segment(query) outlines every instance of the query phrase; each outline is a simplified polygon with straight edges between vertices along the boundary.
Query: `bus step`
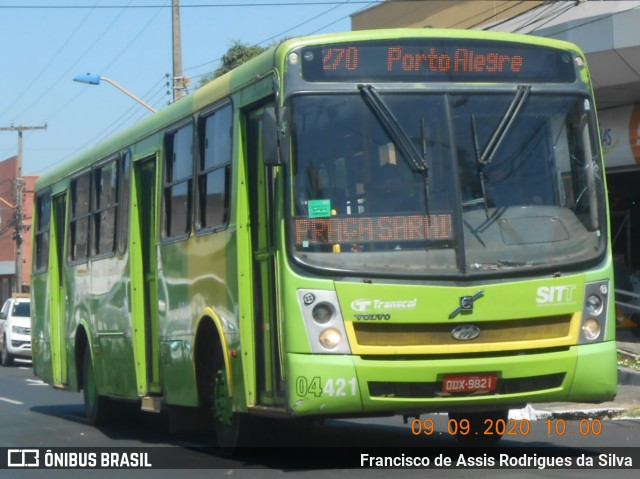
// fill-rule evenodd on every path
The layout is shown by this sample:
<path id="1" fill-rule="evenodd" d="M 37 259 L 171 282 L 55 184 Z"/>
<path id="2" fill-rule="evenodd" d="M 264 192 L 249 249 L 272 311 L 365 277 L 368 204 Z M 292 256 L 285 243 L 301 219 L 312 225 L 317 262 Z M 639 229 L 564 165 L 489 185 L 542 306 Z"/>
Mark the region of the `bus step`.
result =
<path id="1" fill-rule="evenodd" d="M 147 412 L 160 413 L 162 408 L 163 398 L 158 396 L 146 396 L 142 397 L 141 404 L 141 410 Z"/>

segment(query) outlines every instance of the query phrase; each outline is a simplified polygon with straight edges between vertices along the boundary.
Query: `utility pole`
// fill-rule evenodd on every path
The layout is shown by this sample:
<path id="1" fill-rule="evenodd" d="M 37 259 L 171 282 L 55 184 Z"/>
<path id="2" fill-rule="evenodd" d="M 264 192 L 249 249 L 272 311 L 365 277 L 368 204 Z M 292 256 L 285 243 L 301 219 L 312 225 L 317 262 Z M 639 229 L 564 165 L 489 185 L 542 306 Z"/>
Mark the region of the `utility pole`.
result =
<path id="1" fill-rule="evenodd" d="M 0 131 L 18 131 L 18 148 L 16 172 L 16 183 L 15 220 L 15 232 L 13 238 L 16 243 L 15 274 L 15 279 L 14 292 L 18 293 L 22 293 L 22 235 L 24 230 L 23 219 L 23 209 L 22 192 L 23 188 L 22 165 L 23 150 L 22 145 L 23 131 L 28 130 L 33 130 L 48 129 L 46 123 L 42 126 L 16 126 L 12 125 L 9 127 L 0 127 Z"/>
<path id="2" fill-rule="evenodd" d="M 172 41 L 173 49 L 173 98 L 174 102 L 181 98 L 183 94 L 183 89 L 185 85 L 185 80 L 183 76 L 182 69 L 181 41 L 180 22 L 179 0 L 172 0 L 172 31 L 173 37 Z"/>

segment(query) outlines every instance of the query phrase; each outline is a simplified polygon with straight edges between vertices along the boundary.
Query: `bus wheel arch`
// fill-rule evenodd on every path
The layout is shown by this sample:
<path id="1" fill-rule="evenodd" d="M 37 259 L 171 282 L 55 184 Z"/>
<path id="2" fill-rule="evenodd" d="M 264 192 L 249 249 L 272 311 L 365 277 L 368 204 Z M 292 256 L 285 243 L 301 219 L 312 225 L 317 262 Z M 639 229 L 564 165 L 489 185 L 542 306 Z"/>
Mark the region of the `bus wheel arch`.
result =
<path id="1" fill-rule="evenodd" d="M 198 326 L 194 344 L 194 363 L 198 396 L 198 405 L 210 410 L 211 404 L 210 378 L 212 377 L 216 350 L 222 349 L 222 343 L 217 329 L 211 317 L 203 317 Z"/>
<path id="2" fill-rule="evenodd" d="M 81 326 L 77 328 L 75 336 L 74 358 L 75 366 L 75 378 L 78 392 L 84 388 L 83 377 L 83 366 L 85 351 L 90 348 L 88 336 L 84 327 Z"/>
<path id="3" fill-rule="evenodd" d="M 233 411 L 233 402 L 231 373 L 226 354 L 227 349 L 219 329 L 211 316 L 206 316 L 200 321 L 195 340 L 195 350 L 194 354 L 199 405 L 210 413 L 218 445 L 225 454 L 231 454 L 242 441 L 244 435 L 246 419 L 245 415 Z"/>
<path id="4" fill-rule="evenodd" d="M 79 327 L 76 334 L 76 341 L 75 356 L 78 386 L 82 391 L 86 418 L 89 424 L 93 426 L 99 426 L 107 424 L 111 419 L 111 405 L 108 397 L 100 395 L 98 391 L 95 374 L 95 366 L 89 340 L 84 327 Z"/>

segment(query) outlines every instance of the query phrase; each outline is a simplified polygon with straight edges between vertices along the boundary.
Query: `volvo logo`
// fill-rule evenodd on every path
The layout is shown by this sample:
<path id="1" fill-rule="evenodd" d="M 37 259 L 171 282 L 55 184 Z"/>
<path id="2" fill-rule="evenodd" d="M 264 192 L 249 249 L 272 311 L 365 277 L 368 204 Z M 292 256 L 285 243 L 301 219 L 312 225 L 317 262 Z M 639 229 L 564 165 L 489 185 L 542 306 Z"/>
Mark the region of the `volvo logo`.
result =
<path id="1" fill-rule="evenodd" d="M 471 296 L 463 296 L 459 298 L 459 307 L 454 310 L 449 316 L 449 319 L 454 319 L 459 313 L 468 314 L 473 313 L 474 302 L 484 296 L 484 291 L 480 290 Z"/>
<path id="2" fill-rule="evenodd" d="M 454 328 L 451 332 L 452 337 L 458 340 L 464 341 L 468 340 L 472 340 L 480 336 L 481 331 L 479 327 L 472 325 L 461 325 Z"/>

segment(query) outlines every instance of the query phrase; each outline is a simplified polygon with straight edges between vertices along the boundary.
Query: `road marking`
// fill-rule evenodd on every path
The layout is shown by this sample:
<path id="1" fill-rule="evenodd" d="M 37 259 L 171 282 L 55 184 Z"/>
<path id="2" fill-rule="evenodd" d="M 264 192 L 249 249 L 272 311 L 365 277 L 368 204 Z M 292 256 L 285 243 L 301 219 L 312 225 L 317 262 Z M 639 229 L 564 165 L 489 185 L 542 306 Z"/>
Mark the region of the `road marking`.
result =
<path id="1" fill-rule="evenodd" d="M 29 384 L 26 385 L 33 386 L 49 386 L 41 380 L 27 379 L 24 380 Z"/>
<path id="2" fill-rule="evenodd" d="M 23 405 L 25 403 L 18 401 L 12 400 L 4 397 L 0 397 L 0 401 L 2 401 L 13 404 L 19 405 Z"/>

